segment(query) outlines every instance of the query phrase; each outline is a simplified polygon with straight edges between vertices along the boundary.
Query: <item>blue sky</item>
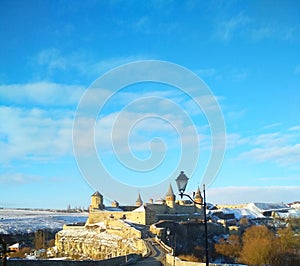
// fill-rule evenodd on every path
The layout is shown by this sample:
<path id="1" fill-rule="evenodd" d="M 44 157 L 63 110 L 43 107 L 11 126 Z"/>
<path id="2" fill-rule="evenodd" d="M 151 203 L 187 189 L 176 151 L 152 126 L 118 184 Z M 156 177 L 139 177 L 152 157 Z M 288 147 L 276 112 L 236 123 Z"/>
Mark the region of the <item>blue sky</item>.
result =
<path id="1" fill-rule="evenodd" d="M 231 203 L 257 201 L 289 202 L 299 200 L 300 182 L 300 92 L 300 22 L 298 1 L 32 1 L 4 1 L 0 2 L 0 130 L 0 207 L 44 207 L 63 208 L 70 204 L 74 206 L 87 206 L 93 190 L 99 190 L 106 198 L 107 205 L 112 199 L 124 203 L 134 203 L 139 191 L 145 203 L 151 196 L 155 199 L 164 196 L 167 190 L 167 183 L 175 179 L 179 173 L 176 167 L 181 159 L 181 149 L 182 139 L 191 154 L 190 164 L 186 162 L 184 170 L 191 179 L 187 191 L 193 191 L 202 181 L 203 171 L 211 153 L 210 125 L 189 98 L 172 86 L 147 82 L 123 88 L 108 101 L 97 117 L 94 127 L 99 159 L 114 178 L 131 186 L 130 190 L 116 188 L 98 172 L 99 178 L 97 187 L 93 186 L 81 174 L 73 152 L 72 135 L 73 124 L 80 99 L 95 80 L 108 71 L 123 64 L 143 60 L 158 60 L 170 62 L 186 68 L 195 73 L 206 83 L 217 100 L 223 114 L 226 127 L 226 150 L 222 166 L 216 178 L 209 186 L 207 192 L 208 200 L 215 203 Z M 136 171 L 130 164 L 130 152 L 126 148 L 128 144 L 134 156 L 144 161 L 153 154 L 162 160 L 156 169 L 145 171 Z M 87 104 L 93 104 L 106 97 L 105 89 L 98 89 Z M 84 124 L 80 124 L 79 132 L 83 147 L 88 141 L 84 140 L 88 131 Z M 114 136 L 111 129 L 119 114 L 123 115 L 118 126 Z M 145 191 L 145 187 L 163 182 L 159 188 Z M 112 135 L 117 140 L 113 150 L 110 143 Z M 179 110 L 175 109 L 167 104 L 178 104 Z M 198 155 L 197 166 L 192 163 Z M 160 97 L 154 104 L 152 97 Z M 127 128 L 132 120 L 134 127 Z M 146 98 L 149 102 L 138 101 Z M 130 137 L 124 142 L 123 136 Z"/>

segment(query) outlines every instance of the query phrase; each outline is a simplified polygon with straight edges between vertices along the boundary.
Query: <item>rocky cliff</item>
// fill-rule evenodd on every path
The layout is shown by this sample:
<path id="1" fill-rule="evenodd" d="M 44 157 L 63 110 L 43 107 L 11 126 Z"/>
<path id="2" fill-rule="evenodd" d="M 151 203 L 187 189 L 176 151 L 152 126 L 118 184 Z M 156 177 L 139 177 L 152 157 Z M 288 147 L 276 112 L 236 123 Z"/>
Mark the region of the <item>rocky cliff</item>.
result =
<path id="1" fill-rule="evenodd" d="M 109 222 L 87 226 L 75 227 L 65 226 L 64 229 L 56 234 L 55 245 L 56 245 L 59 256 L 66 256 L 75 259 L 95 259 L 100 260 L 130 254 L 130 253 L 141 254 L 146 252 L 146 247 L 142 239 L 138 238 L 138 234 L 130 233 L 135 231 L 127 228 L 129 226 L 119 221 Z"/>

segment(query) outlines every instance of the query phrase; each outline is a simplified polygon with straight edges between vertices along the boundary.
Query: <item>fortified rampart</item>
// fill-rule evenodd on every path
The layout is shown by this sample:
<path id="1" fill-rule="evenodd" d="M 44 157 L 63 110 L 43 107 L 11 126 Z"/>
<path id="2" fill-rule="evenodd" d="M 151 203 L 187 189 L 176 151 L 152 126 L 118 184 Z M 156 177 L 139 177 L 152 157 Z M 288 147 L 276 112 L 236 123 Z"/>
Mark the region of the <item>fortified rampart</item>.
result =
<path id="1" fill-rule="evenodd" d="M 102 260 L 98 261 L 97 260 L 89 261 L 88 260 L 82 261 L 58 260 L 7 260 L 6 263 L 7 266 L 119 266 L 126 263 L 126 261 L 132 260 L 133 259 L 138 260 L 139 256 L 135 254 L 130 254 L 126 256 L 117 257 L 106 260 Z M 0 266 L 2 266 L 1 259 L 0 261 Z"/>
<path id="2" fill-rule="evenodd" d="M 155 211 L 143 206 L 143 207 L 137 209 L 133 211 L 117 211 L 95 210 L 90 210 L 89 217 L 87 223 L 88 224 L 92 224 L 97 223 L 100 221 L 116 219 L 116 220 L 121 219 L 126 219 L 138 224 L 149 225 L 156 222 L 156 215 Z"/>
<path id="3" fill-rule="evenodd" d="M 174 256 L 170 255 L 171 254 L 166 254 L 166 266 L 205 266 L 206 264 L 202 262 L 193 262 L 183 261 L 181 260 L 177 257 L 176 256 L 174 260 Z M 210 266 L 243 266 L 242 264 L 219 264 L 209 263 Z M 247 265 L 243 265 L 245 266 Z"/>

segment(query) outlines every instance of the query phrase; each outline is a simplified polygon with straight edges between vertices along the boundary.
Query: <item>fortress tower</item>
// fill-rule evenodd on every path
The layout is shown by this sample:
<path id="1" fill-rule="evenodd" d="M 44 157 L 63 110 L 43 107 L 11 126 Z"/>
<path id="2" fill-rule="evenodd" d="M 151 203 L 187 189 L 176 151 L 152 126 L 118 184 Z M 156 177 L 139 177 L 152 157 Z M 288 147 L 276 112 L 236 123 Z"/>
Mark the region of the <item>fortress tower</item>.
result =
<path id="1" fill-rule="evenodd" d="M 112 202 L 112 207 L 117 208 L 119 208 L 119 202 L 115 200 Z"/>
<path id="2" fill-rule="evenodd" d="M 203 198 L 200 191 L 200 190 L 199 186 L 198 188 L 195 195 L 194 200 L 198 208 L 202 206 L 199 204 L 203 204 Z"/>
<path id="3" fill-rule="evenodd" d="M 135 205 L 139 207 L 143 204 L 143 202 L 141 198 L 140 194 L 139 192 L 138 197 L 136 201 L 136 204 Z"/>
<path id="4" fill-rule="evenodd" d="M 91 197 L 91 204 L 89 208 L 89 210 L 98 209 L 102 209 L 104 208 L 103 201 L 103 197 L 97 190 Z"/>
<path id="5" fill-rule="evenodd" d="M 172 188 L 171 184 L 170 183 L 169 187 L 168 191 L 167 191 L 165 199 L 166 201 L 167 206 L 173 209 L 174 209 L 175 205 L 175 195 Z"/>

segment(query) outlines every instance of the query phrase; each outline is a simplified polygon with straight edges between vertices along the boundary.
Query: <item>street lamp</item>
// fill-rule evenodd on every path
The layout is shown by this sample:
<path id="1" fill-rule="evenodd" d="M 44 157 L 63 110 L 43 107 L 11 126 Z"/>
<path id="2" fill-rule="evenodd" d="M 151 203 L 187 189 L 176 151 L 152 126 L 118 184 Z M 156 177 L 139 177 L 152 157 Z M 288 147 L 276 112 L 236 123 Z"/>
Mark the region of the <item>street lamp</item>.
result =
<path id="1" fill-rule="evenodd" d="M 5 241 L 3 240 L 5 239 L 0 239 L 0 243 L 1 247 L 2 247 L 0 251 L 1 257 L 0 257 L 2 262 L 2 266 L 6 266 L 7 265 L 6 263 L 6 259 L 7 255 L 6 254 L 11 252 L 15 252 L 14 250 L 10 250 L 9 247 L 7 250 L 7 245 Z"/>
<path id="2" fill-rule="evenodd" d="M 188 181 L 188 177 L 185 175 L 183 171 L 181 171 L 180 174 L 175 181 L 176 181 L 179 192 L 180 197 L 183 198 L 183 196 L 185 196 L 189 198 L 194 204 L 198 204 L 203 205 L 204 209 L 204 217 L 205 235 L 205 246 L 206 262 L 206 266 L 209 266 L 208 246 L 208 237 L 207 226 L 206 207 L 206 200 L 205 185 L 203 185 L 203 203 L 199 203 L 194 201 L 194 200 L 190 195 L 186 194 L 184 194 Z"/>
<path id="3" fill-rule="evenodd" d="M 167 239 L 170 245 L 171 245 L 173 258 L 173 265 L 175 265 L 176 245 L 176 234 L 174 230 L 173 237 L 173 241 L 171 241 L 171 237 L 170 237 L 172 233 L 170 228 L 168 226 L 166 229 Z"/>
<path id="4" fill-rule="evenodd" d="M 180 174 L 175 181 L 176 181 L 178 189 L 180 193 L 181 198 L 182 198 L 184 194 L 183 194 L 186 188 L 188 182 L 188 178 L 184 173 L 184 171 L 181 171 Z"/>

